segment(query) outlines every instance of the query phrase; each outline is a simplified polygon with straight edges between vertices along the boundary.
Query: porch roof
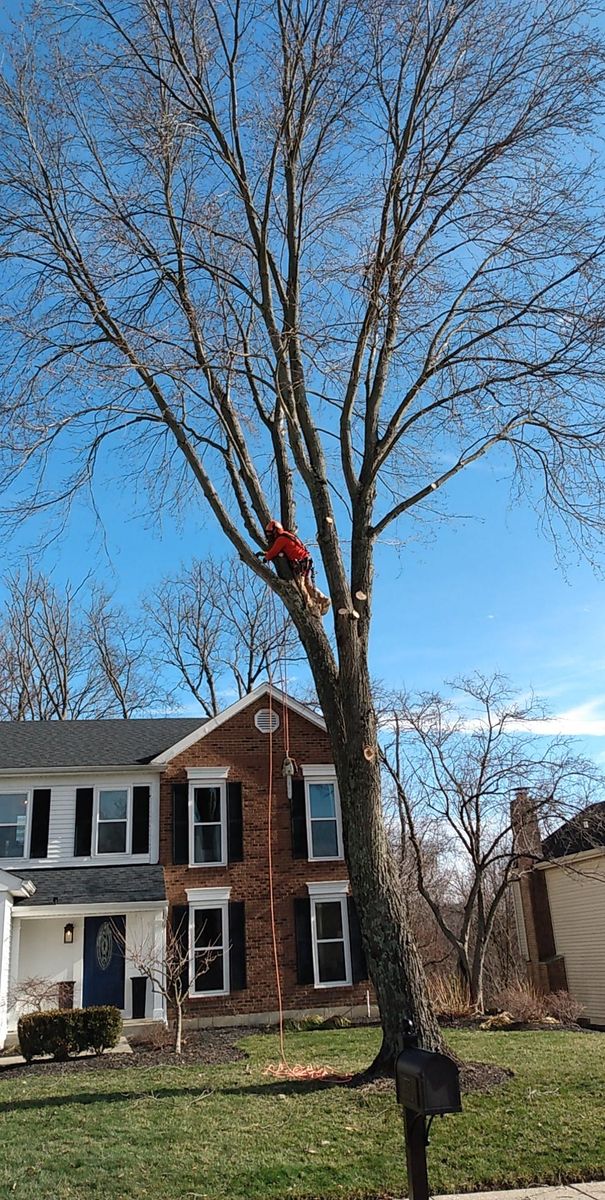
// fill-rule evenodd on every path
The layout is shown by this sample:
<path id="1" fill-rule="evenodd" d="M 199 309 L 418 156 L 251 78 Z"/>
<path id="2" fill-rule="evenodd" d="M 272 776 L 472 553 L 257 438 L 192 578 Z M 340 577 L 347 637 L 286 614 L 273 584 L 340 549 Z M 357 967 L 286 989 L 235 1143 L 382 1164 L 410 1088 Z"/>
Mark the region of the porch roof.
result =
<path id="1" fill-rule="evenodd" d="M 158 865 L 144 865 L 135 864 L 127 866 L 63 868 L 27 870 L 27 878 L 34 883 L 36 890 L 34 894 L 15 901 L 15 906 L 25 905 L 29 907 L 61 905 L 150 902 L 166 900 L 166 893 L 163 869 Z"/>

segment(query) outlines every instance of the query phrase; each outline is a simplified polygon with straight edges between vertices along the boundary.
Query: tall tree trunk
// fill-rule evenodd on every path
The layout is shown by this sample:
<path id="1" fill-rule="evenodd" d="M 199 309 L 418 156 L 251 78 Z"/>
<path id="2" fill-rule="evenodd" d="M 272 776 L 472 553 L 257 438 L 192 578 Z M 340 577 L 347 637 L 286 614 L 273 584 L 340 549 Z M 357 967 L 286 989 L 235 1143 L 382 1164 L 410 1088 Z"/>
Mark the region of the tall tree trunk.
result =
<path id="1" fill-rule="evenodd" d="M 429 998 L 425 972 L 410 930 L 406 902 L 396 861 L 387 839 L 381 800 L 381 774 L 377 740 L 377 728 L 367 667 L 360 652 L 353 670 L 341 674 L 336 688 L 329 686 L 321 671 L 316 672 L 316 682 L 332 744 L 341 800 L 345 849 L 352 892 L 358 908 L 363 943 L 380 1012 L 383 1035 L 380 1051 L 370 1069 L 370 1073 L 390 1073 L 401 1049 L 407 1020 L 411 1020 L 421 1047 L 443 1051 L 444 1043 Z"/>

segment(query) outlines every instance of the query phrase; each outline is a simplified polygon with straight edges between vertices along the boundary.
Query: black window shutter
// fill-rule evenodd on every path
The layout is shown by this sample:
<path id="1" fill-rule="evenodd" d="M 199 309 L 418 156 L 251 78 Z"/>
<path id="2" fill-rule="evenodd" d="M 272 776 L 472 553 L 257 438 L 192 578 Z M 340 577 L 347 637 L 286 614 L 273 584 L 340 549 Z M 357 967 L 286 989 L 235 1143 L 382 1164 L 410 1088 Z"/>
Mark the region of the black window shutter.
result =
<path id="1" fill-rule="evenodd" d="M 227 830 L 228 852 L 228 862 L 242 862 L 244 857 L 243 848 L 243 823 L 242 800 L 242 784 L 238 782 L 227 782 Z"/>
<path id="2" fill-rule="evenodd" d="M 188 800 L 188 783 L 175 783 L 172 790 L 173 810 L 173 864 L 189 864 L 189 823 Z"/>
<path id="3" fill-rule="evenodd" d="M 132 845 L 132 854 L 149 854 L 150 787 L 146 785 L 133 787 Z"/>
<path id="4" fill-rule="evenodd" d="M 181 996 L 186 998 L 189 988 L 189 908 L 185 905 L 173 905 L 171 915 L 171 928 L 175 953 L 174 957 L 175 965 L 182 961 L 182 968 L 180 972 L 181 986 Z"/>
<path id="5" fill-rule="evenodd" d="M 90 857 L 92 846 L 93 788 L 77 788 L 76 793 L 76 816 L 74 850 L 74 857 Z"/>
<path id="6" fill-rule="evenodd" d="M 292 853 L 294 858 L 301 858 L 308 859 L 309 855 L 308 850 L 306 812 L 305 779 L 292 779 L 291 813 L 292 843 Z"/>
<path id="7" fill-rule="evenodd" d="M 30 846 L 29 857 L 39 859 L 46 858 L 48 854 L 48 842 L 51 795 L 51 789 L 34 789 L 33 794 Z"/>
<path id="8" fill-rule="evenodd" d="M 241 901 L 229 902 L 229 929 L 230 951 L 230 992 L 239 991 L 247 988 L 246 963 L 245 920 L 245 903 Z"/>
<path id="9" fill-rule="evenodd" d="M 311 906 L 309 898 L 294 898 L 295 922 L 296 956 L 297 964 L 297 983 L 302 984 L 314 983 L 311 924 Z"/>
<path id="10" fill-rule="evenodd" d="M 360 925 L 356 906 L 353 898 L 348 896 L 348 917 L 352 974 L 353 984 L 368 979 L 368 972 L 365 954 L 362 943 Z"/>

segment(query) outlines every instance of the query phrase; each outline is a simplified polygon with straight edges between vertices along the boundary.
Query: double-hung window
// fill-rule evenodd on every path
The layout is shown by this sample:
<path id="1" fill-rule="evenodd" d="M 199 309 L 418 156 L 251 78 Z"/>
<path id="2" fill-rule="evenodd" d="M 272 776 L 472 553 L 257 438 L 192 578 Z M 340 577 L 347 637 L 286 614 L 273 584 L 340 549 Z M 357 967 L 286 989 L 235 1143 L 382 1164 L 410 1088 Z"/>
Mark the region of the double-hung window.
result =
<path id="1" fill-rule="evenodd" d="M 130 788 L 100 788 L 98 792 L 97 847 L 97 855 L 126 853 L 129 843 L 128 831 L 129 833 Z"/>
<path id="2" fill-rule="evenodd" d="M 0 859 L 15 859 L 27 857 L 28 823 L 28 793 L 24 792 L 0 793 Z"/>
<path id="3" fill-rule="evenodd" d="M 187 893 L 190 906 L 190 924 L 189 928 L 190 950 L 190 972 L 191 994 L 197 996 L 218 996 L 228 994 L 230 989 L 229 966 L 229 888 L 191 889 Z"/>
<path id="4" fill-rule="evenodd" d="M 190 839 L 190 866 L 215 866 L 226 865 L 227 861 L 226 797 L 228 768 L 189 768 L 188 773 L 189 785 Z"/>
<path id="5" fill-rule="evenodd" d="M 316 988 L 352 985 L 352 974 L 348 914 L 348 883 L 340 883 L 308 884 L 311 907 L 311 923 L 313 963 Z"/>
<path id="6" fill-rule="evenodd" d="M 323 861 L 343 858 L 340 806 L 336 777 L 325 767 L 303 766 L 307 816 L 307 835 L 309 859 Z"/>

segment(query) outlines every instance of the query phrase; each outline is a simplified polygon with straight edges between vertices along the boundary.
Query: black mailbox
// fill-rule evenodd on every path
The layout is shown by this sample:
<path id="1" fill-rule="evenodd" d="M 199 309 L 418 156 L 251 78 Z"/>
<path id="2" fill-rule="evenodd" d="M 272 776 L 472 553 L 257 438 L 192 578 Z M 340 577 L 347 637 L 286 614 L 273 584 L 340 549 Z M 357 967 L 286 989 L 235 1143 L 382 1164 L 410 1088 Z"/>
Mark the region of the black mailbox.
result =
<path id="1" fill-rule="evenodd" d="M 405 1108 L 423 1116 L 431 1116 L 462 1111 L 458 1066 L 444 1054 L 413 1048 L 402 1050 L 397 1059 L 396 1066 L 396 1083 L 398 1103 Z"/>

